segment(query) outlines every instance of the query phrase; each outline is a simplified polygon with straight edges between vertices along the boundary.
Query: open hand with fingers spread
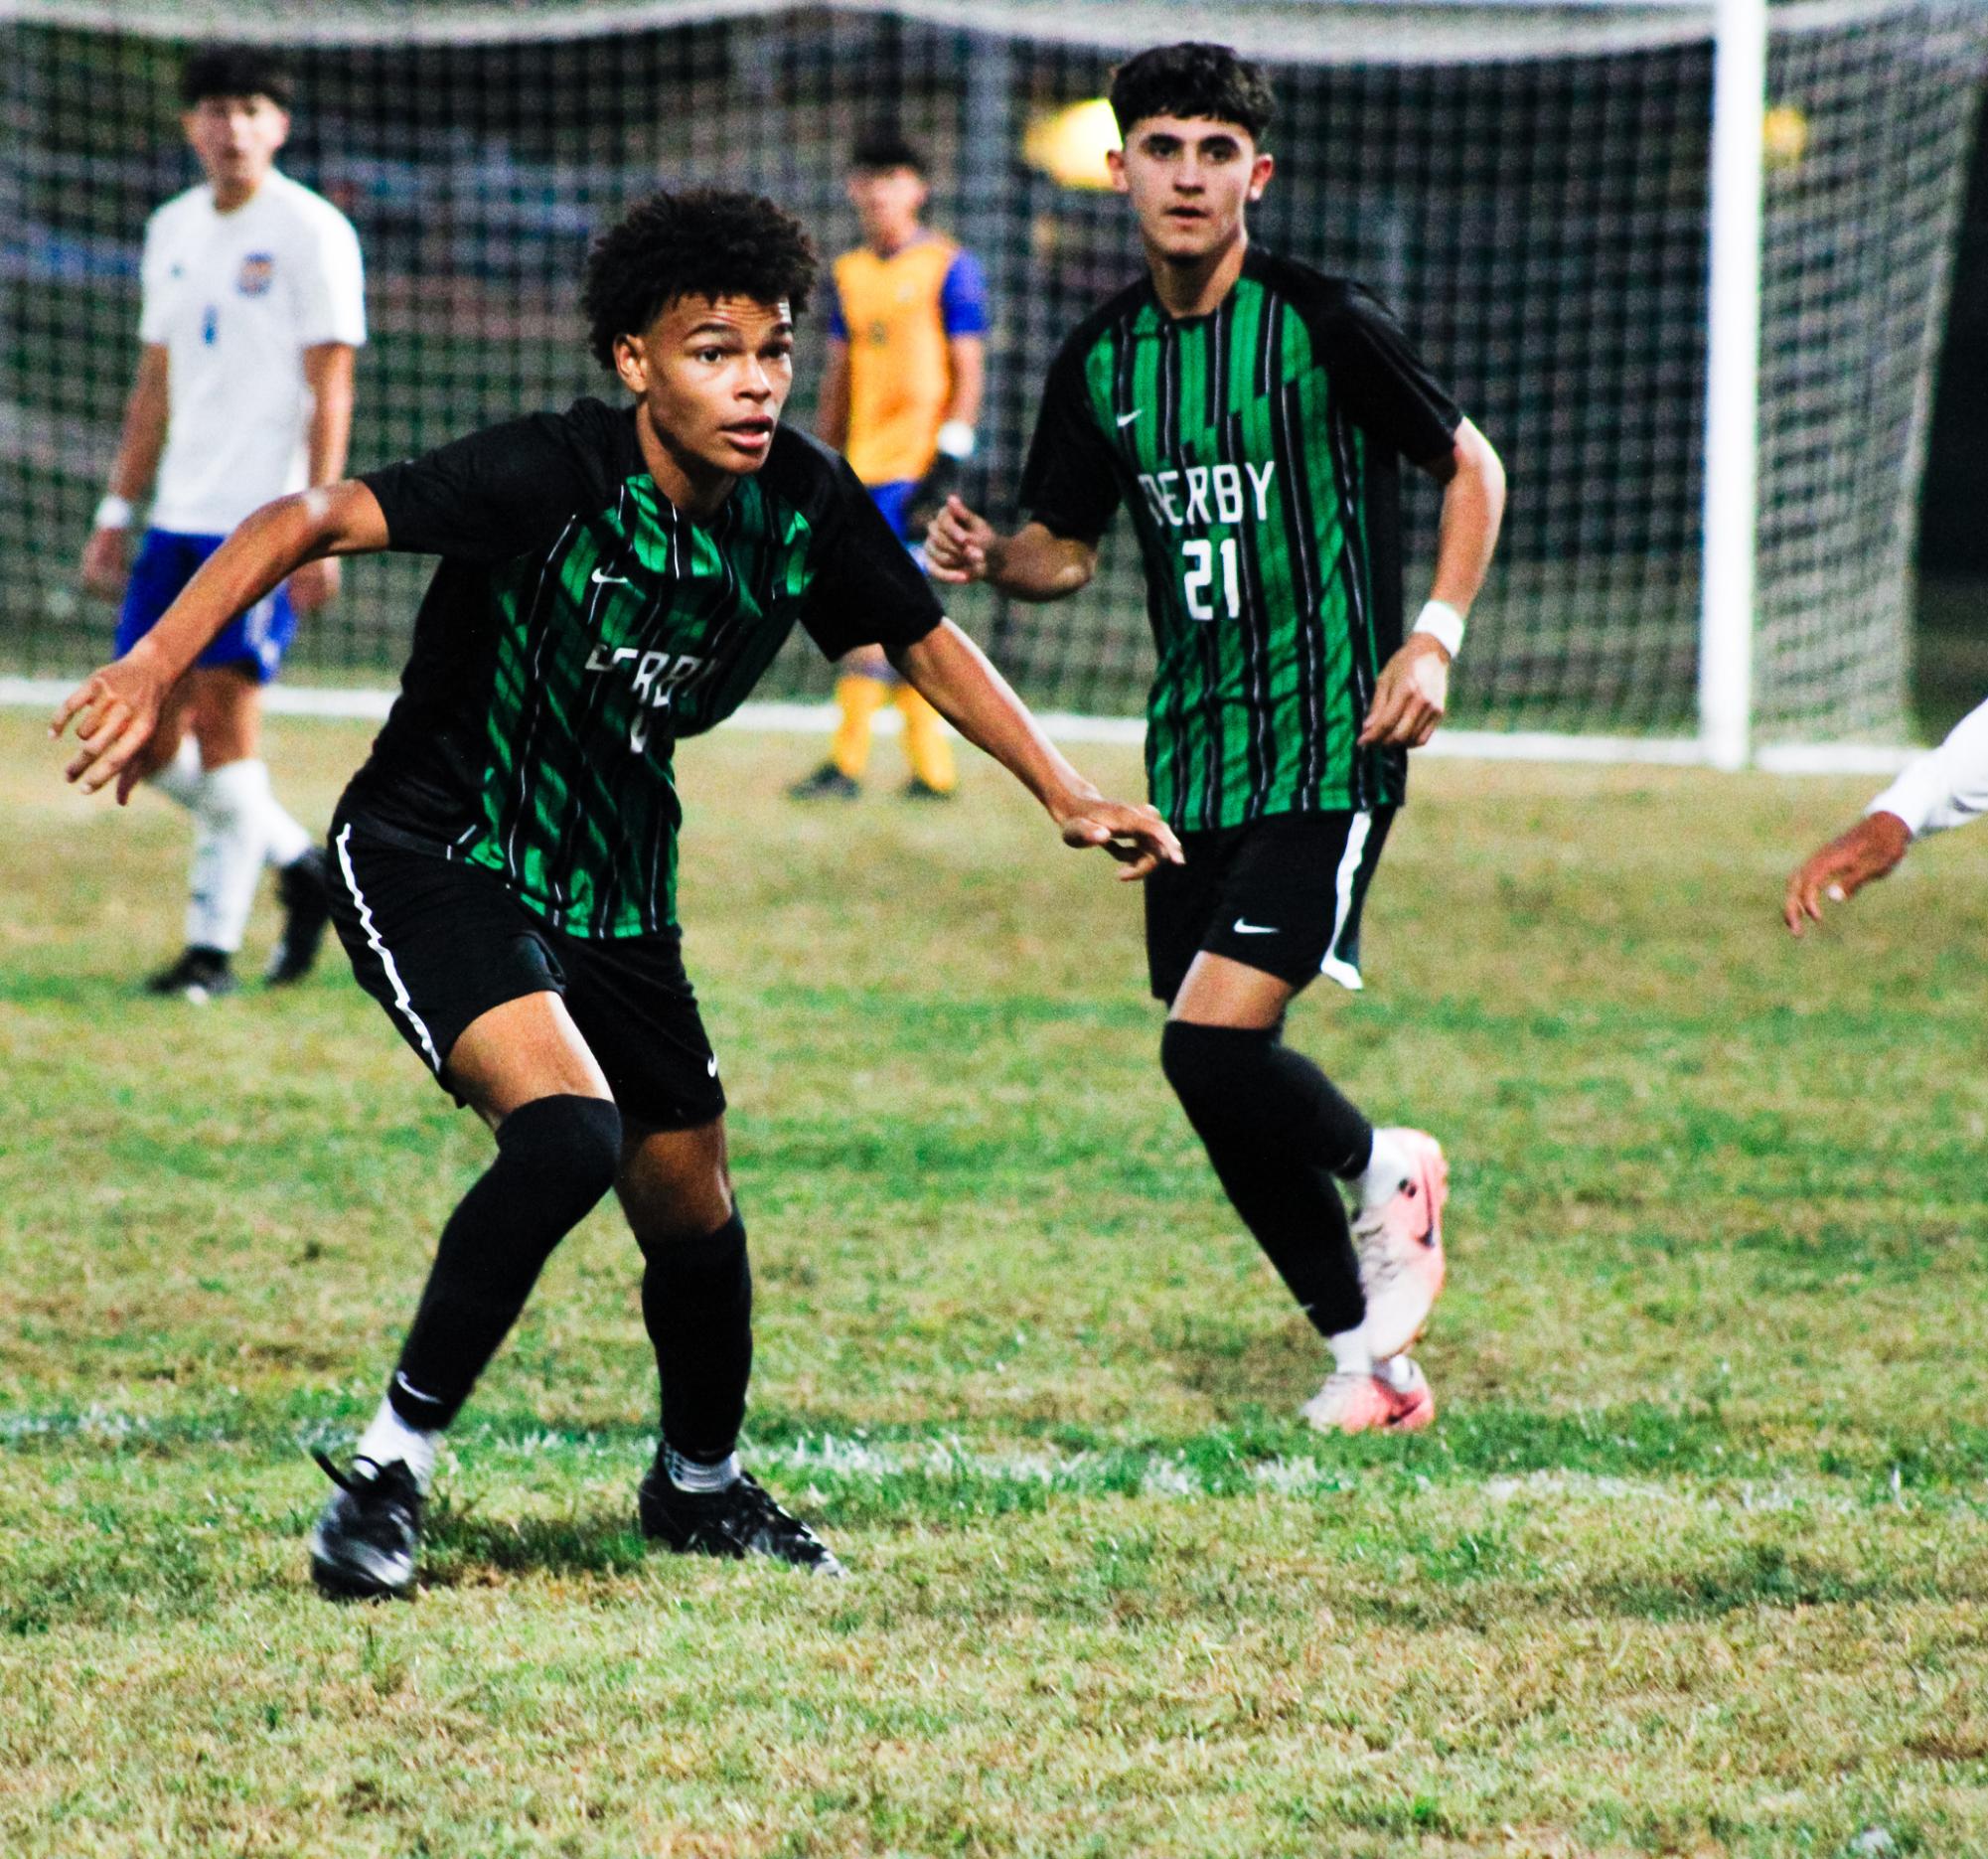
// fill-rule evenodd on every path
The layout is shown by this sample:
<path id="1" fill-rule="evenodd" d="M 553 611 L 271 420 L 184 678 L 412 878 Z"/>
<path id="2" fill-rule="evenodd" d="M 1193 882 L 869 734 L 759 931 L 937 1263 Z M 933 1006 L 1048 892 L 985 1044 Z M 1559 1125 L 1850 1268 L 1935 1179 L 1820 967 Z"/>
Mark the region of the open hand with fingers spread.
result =
<path id="1" fill-rule="evenodd" d="M 1868 815 L 1853 828 L 1817 851 L 1790 876 L 1783 900 L 1783 920 L 1792 935 L 1801 937 L 1809 921 L 1821 922 L 1823 899 L 1842 903 L 1866 884 L 1888 874 L 1905 856 L 1913 837 L 1905 821 L 1882 809 Z"/>
<path id="2" fill-rule="evenodd" d="M 1359 746 L 1423 746 L 1429 741 L 1446 713 L 1451 657 L 1444 645 L 1431 634 L 1418 632 L 1411 635 L 1383 667 L 1370 707 L 1358 737 Z"/>
<path id="3" fill-rule="evenodd" d="M 93 673 L 66 697 L 52 720 L 50 735 L 59 738 L 74 719 L 76 725 L 77 752 L 65 771 L 66 779 L 93 794 L 115 779 L 120 806 L 148 771 L 141 752 L 154 733 L 171 684 L 143 640 L 128 654 Z"/>

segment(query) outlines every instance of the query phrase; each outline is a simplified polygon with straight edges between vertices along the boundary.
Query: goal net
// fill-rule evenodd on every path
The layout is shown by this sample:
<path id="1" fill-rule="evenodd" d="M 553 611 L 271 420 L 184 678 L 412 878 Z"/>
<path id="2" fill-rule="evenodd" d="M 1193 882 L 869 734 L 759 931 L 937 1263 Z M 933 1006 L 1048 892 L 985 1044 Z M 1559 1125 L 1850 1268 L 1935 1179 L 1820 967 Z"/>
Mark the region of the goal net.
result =
<path id="1" fill-rule="evenodd" d="M 826 254 L 855 241 L 842 167 L 857 129 L 888 121 L 924 147 L 935 173 L 931 219 L 983 254 L 994 302 L 981 491 L 1008 514 L 1043 373 L 1066 330 L 1138 269 L 1130 215 L 1112 194 L 1073 184 L 1086 102 L 1129 50 L 1188 35 L 1221 39 L 1269 62 L 1279 90 L 1278 173 L 1253 226 L 1271 247 L 1378 287 L 1509 465 L 1506 535 L 1459 673 L 1458 716 L 1486 729 L 1690 735 L 1698 701 L 1713 58 L 1710 8 L 1696 5 L 1227 4 L 1021 0 L 793 6 L 665 1 L 262 0 L 256 7 L 0 0 L 9 146 L 0 161 L 0 673 L 71 674 L 102 657 L 111 615 L 74 592 L 74 565 L 112 457 L 135 355 L 138 250 L 146 214 L 196 177 L 176 124 L 176 71 L 189 43 L 250 34 L 290 50 L 299 97 L 285 168 L 347 211 L 366 248 L 373 339 L 360 367 L 354 468 L 407 454 L 511 413 L 610 389 L 581 345 L 576 281 L 590 232 L 654 187 L 707 180 L 761 189 L 806 218 Z M 1981 59 L 1983 0 L 1807 0 L 1772 10 L 1766 90 L 1753 722 L 1760 738 L 1897 739 L 1906 728 L 1910 573 L 1930 376 Z M 1136 715 L 1151 663 L 1138 563 L 1123 525 L 1091 589 L 1066 604 L 1032 608 L 972 590 L 953 607 L 1031 699 L 1054 709 Z M 352 565 L 340 605 L 304 626 L 291 682 L 382 686 L 400 665 L 426 564 L 386 557 Z M 1437 496 L 1410 483 L 1410 600 L 1429 573 Z M 797 648 L 777 668 L 772 696 L 826 691 L 827 671 Z M 810 418 L 821 336 L 805 330 L 794 418 Z"/>

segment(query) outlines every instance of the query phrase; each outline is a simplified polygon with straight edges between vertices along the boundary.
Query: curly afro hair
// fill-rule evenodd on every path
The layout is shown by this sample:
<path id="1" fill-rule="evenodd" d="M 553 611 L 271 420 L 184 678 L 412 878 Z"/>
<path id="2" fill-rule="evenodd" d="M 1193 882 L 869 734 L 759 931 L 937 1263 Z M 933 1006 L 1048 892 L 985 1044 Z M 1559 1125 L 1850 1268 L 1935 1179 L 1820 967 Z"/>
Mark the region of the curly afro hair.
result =
<path id="1" fill-rule="evenodd" d="M 645 332 L 669 305 L 683 297 L 746 297 L 765 304 L 786 301 L 795 315 L 805 311 L 818 268 L 817 252 L 799 221 L 764 198 L 743 192 L 701 187 L 678 193 L 658 192 L 635 206 L 594 243 L 587 260 L 582 296 L 592 354 L 611 371 L 616 338 Z"/>
<path id="2" fill-rule="evenodd" d="M 1223 45 L 1185 42 L 1145 51 L 1114 71 L 1108 98 L 1123 137 L 1129 135 L 1136 122 L 1156 114 L 1233 123 L 1245 128 L 1253 141 L 1260 142 L 1274 114 L 1274 94 L 1264 71 Z"/>

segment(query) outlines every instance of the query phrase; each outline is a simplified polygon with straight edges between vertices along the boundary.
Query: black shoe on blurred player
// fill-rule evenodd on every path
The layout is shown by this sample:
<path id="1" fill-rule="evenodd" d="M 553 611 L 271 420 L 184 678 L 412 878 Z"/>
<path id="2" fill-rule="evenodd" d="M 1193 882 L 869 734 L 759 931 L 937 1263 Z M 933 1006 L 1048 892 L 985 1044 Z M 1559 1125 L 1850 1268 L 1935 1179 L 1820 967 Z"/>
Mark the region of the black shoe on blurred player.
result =
<path id="1" fill-rule="evenodd" d="M 227 953 L 209 946 L 189 946 L 172 965 L 147 978 L 144 984 L 146 993 L 163 997 L 177 996 L 197 1005 L 233 991 L 239 986 Z"/>
<path id="2" fill-rule="evenodd" d="M 316 962 L 330 917 L 328 864 L 324 852 L 313 846 L 288 865 L 282 866 L 277 873 L 278 898 L 284 914 L 283 928 L 263 977 L 269 986 L 286 986 L 301 980 Z"/>
<path id="3" fill-rule="evenodd" d="M 839 799 L 851 801 L 860 795 L 860 783 L 830 762 L 824 764 L 809 775 L 791 785 L 787 791 L 789 798 L 799 800 Z"/>
<path id="4" fill-rule="evenodd" d="M 643 1534 L 680 1553 L 699 1553 L 737 1559 L 761 1555 L 823 1576 L 839 1577 L 846 1573 L 842 1565 L 807 1526 L 782 1508 L 758 1482 L 743 1472 L 725 1489 L 705 1494 L 682 1490 L 669 1478 L 662 1450 L 638 1488 L 638 1516 Z"/>
<path id="5" fill-rule="evenodd" d="M 313 1580 L 323 1593 L 338 1599 L 375 1599 L 404 1596 L 414 1585 L 422 1496 L 410 1471 L 398 1462 L 381 1468 L 368 1459 L 355 1459 L 349 1472 L 340 1472 L 323 1453 L 313 1453 L 317 1463 L 338 1487 L 321 1512 L 309 1541 Z"/>

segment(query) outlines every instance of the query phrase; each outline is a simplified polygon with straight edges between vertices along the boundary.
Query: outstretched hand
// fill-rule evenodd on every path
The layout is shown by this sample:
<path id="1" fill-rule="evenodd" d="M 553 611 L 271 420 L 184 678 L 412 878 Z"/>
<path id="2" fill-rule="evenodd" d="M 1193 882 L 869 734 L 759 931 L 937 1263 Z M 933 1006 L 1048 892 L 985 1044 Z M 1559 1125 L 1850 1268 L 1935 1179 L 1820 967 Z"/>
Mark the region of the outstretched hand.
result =
<path id="1" fill-rule="evenodd" d="M 1783 898 L 1783 919 L 1792 936 L 1801 937 L 1809 921 L 1822 921 L 1822 900 L 1844 902 L 1866 884 L 1888 874 L 1905 857 L 1912 837 L 1904 820 L 1888 812 L 1878 811 L 1812 854 L 1790 877 Z"/>
<path id="2" fill-rule="evenodd" d="M 1420 747 L 1428 742 L 1443 719 L 1447 705 L 1450 654 L 1432 633 L 1412 633 L 1382 669 L 1368 712 L 1357 739 L 1360 747 Z"/>
<path id="3" fill-rule="evenodd" d="M 1073 809 L 1058 816 L 1057 823 L 1065 844 L 1077 850 L 1100 848 L 1121 863 L 1120 880 L 1142 880 L 1161 863 L 1184 864 L 1184 854 L 1174 834 L 1154 808 L 1148 805 L 1130 805 L 1099 797 L 1076 803 Z"/>
<path id="4" fill-rule="evenodd" d="M 73 719 L 76 721 L 78 752 L 64 771 L 67 780 L 93 794 L 115 778 L 117 802 L 122 805 L 149 769 L 140 754 L 155 732 L 170 686 L 144 652 L 143 641 L 133 652 L 93 673 L 64 699 L 51 722 L 51 738 L 60 737 Z"/>
<path id="5" fill-rule="evenodd" d="M 965 584 L 987 578 L 989 553 L 997 534 L 988 521 L 971 510 L 958 495 L 951 495 L 927 527 L 925 548 L 927 570 L 933 579 L 950 584 Z"/>

